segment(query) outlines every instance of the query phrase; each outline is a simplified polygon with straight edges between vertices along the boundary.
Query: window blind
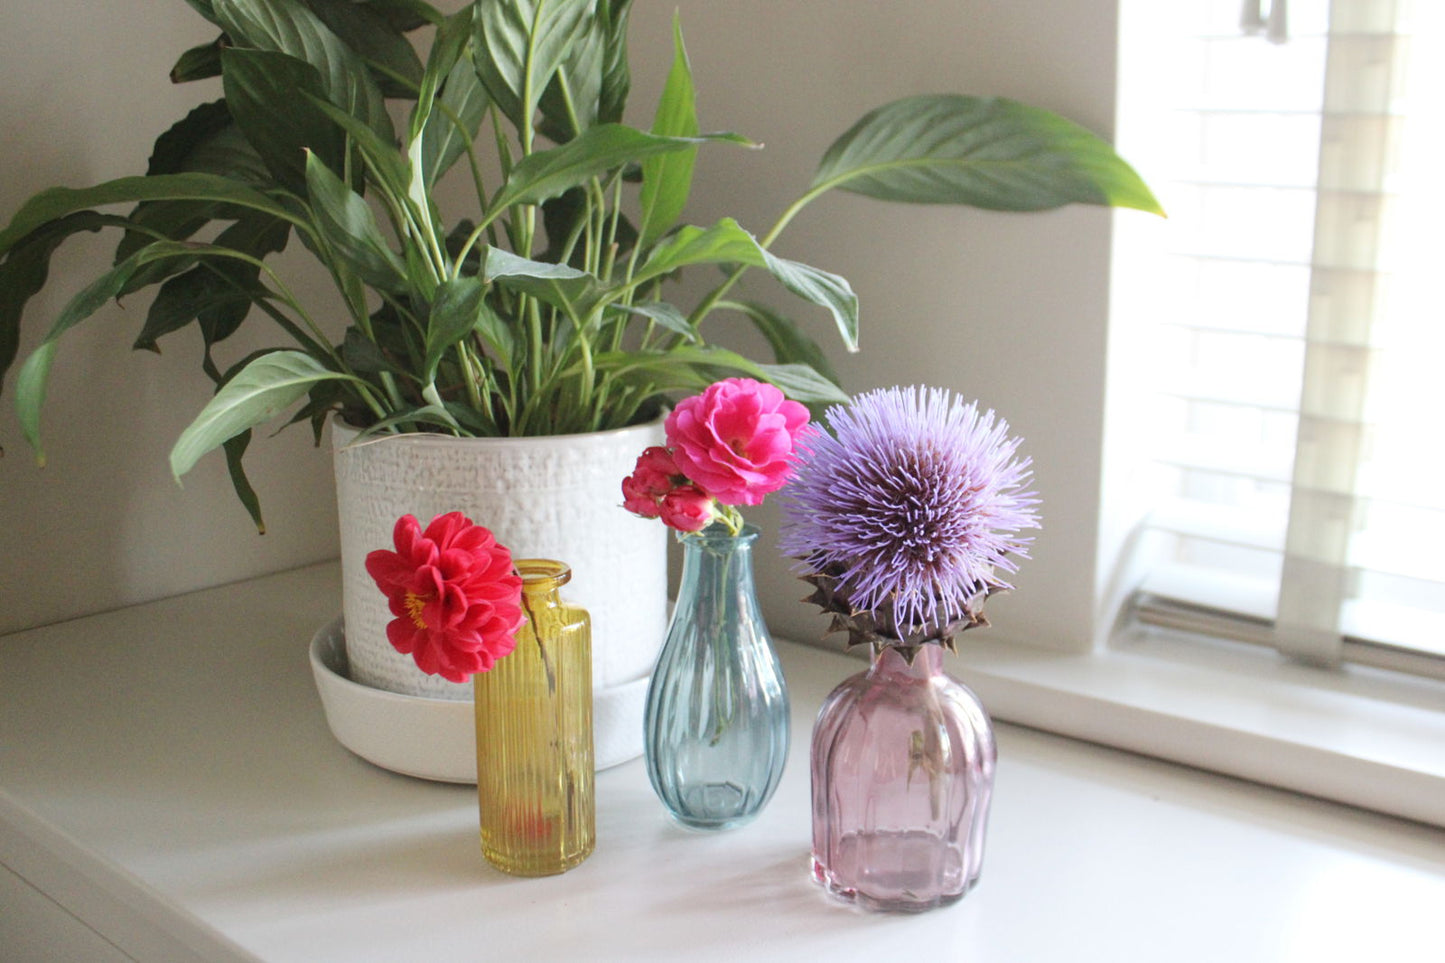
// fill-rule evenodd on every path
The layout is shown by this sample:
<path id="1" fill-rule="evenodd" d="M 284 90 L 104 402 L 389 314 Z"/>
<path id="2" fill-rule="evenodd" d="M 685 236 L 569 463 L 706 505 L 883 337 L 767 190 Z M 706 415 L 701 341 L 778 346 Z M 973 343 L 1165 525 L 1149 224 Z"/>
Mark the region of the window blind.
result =
<path id="1" fill-rule="evenodd" d="M 1445 455 L 1442 444 L 1445 320 L 1439 281 L 1445 213 L 1438 176 L 1445 83 L 1441 4 L 1397 0 L 1298 0 L 1267 3 L 1184 0 L 1174 6 L 1160 86 L 1172 106 L 1156 134 L 1171 173 L 1159 190 L 1172 219 L 1162 284 L 1168 302 L 1152 329 L 1151 367 L 1158 379 L 1150 431 L 1157 496 L 1146 541 L 1152 559 L 1138 608 L 1142 618 L 1217 630 L 1228 621 L 1234 634 L 1274 645 L 1287 655 L 1324 665 L 1375 651 L 1445 656 Z"/>

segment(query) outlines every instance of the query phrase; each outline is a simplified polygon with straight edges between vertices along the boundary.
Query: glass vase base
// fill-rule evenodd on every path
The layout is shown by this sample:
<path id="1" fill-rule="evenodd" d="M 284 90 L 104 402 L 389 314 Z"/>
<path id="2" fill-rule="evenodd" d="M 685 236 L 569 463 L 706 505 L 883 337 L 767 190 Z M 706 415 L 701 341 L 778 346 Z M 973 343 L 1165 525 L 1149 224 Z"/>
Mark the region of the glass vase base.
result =
<path id="1" fill-rule="evenodd" d="M 915 831 L 850 834 L 841 839 L 831 866 L 824 864 L 815 853 L 811 864 L 813 879 L 835 898 L 871 911 L 915 913 L 953 904 L 961 899 L 977 882 L 977 874 L 967 878 L 963 850 L 933 834 Z"/>
<path id="2" fill-rule="evenodd" d="M 483 845 L 483 856 L 492 867 L 513 876 L 526 877 L 541 877 L 561 874 L 581 864 L 593 852 L 590 848 L 585 851 L 560 856 L 554 853 L 544 854 L 540 856 L 494 851 Z"/>
<path id="3" fill-rule="evenodd" d="M 681 792 L 681 806 L 677 809 L 669 808 L 669 813 L 676 822 L 688 829 L 706 832 L 733 829 L 751 822 L 762 809 L 754 793 L 749 793 L 745 788 L 732 783 L 712 783 L 686 787 Z"/>

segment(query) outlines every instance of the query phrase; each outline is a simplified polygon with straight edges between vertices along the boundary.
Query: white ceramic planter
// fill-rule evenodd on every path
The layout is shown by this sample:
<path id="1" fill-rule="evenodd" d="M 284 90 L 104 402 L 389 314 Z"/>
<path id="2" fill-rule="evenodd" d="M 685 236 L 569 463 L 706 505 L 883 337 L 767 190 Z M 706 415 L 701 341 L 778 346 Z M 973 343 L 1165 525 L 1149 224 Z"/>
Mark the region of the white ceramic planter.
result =
<path id="1" fill-rule="evenodd" d="M 663 443 L 662 422 L 593 434 L 528 438 L 466 439 L 415 433 L 357 438 L 355 430 L 333 423 L 332 438 L 339 511 L 346 654 L 351 681 L 403 696 L 469 701 L 472 687 L 424 674 L 386 642 L 385 625 L 391 618 L 385 600 L 363 567 L 368 551 L 391 547 L 396 519 L 410 512 L 424 526 L 437 514 L 456 510 L 490 529 L 517 557 L 553 558 L 566 562 L 574 572 L 565 597 L 589 610 L 593 625 L 595 737 L 599 768 L 636 757 L 642 753 L 641 715 L 648 677 L 666 631 L 666 532 L 661 524 L 632 516 L 621 508 L 620 484 L 645 446 Z"/>

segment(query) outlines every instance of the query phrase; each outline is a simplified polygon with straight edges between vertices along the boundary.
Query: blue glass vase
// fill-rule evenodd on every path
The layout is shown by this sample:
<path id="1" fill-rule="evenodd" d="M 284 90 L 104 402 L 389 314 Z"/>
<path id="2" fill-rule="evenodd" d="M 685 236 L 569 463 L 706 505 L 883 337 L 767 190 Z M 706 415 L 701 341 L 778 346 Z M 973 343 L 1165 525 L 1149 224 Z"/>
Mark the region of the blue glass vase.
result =
<path id="1" fill-rule="evenodd" d="M 759 531 L 748 525 L 736 536 L 718 524 L 694 535 L 678 535 L 684 551 L 681 584 L 666 638 L 649 687 L 645 713 L 645 760 L 652 786 L 673 817 L 686 827 L 702 830 L 730 829 L 745 824 L 758 814 L 777 788 L 789 746 L 789 704 L 784 677 L 755 595 L 751 551 Z"/>

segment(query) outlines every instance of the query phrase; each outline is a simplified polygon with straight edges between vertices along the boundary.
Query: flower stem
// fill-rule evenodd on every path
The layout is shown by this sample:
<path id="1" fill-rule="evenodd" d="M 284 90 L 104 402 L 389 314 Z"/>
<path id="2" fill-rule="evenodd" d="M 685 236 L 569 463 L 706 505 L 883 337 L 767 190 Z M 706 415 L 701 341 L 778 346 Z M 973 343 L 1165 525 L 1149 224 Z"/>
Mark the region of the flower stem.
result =
<path id="1" fill-rule="evenodd" d="M 719 285 L 707 294 L 687 319 L 695 331 L 703 320 L 736 283 L 747 269 L 747 265 L 740 265 L 731 271 Z M 759 245 L 767 250 L 796 215 L 809 203 L 828 188 L 820 186 L 804 194 L 786 209 L 766 235 L 759 241 Z"/>

